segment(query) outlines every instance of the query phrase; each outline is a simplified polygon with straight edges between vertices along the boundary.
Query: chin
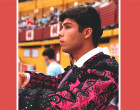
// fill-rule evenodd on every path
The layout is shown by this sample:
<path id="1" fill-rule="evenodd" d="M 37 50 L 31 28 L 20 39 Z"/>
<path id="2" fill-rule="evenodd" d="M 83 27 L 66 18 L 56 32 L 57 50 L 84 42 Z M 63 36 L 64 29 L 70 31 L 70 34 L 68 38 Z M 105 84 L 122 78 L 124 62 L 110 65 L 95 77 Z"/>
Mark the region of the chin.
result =
<path id="1" fill-rule="evenodd" d="M 69 54 L 70 52 L 68 51 L 70 50 L 62 47 L 61 46 L 62 51 Z"/>

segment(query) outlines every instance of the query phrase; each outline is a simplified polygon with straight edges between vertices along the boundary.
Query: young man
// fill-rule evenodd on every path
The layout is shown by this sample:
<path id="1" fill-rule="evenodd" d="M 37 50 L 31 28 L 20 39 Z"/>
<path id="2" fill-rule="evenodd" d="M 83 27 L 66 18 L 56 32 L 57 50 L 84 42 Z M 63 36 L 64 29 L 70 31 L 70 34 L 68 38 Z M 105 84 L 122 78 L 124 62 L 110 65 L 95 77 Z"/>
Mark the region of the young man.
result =
<path id="1" fill-rule="evenodd" d="M 117 109 L 112 102 L 112 98 L 117 97 L 118 91 L 118 64 L 116 60 L 107 55 L 105 55 L 100 47 L 97 47 L 99 40 L 102 34 L 101 24 L 100 17 L 96 10 L 91 7 L 80 6 L 80 7 L 68 9 L 60 15 L 60 20 L 62 23 L 62 29 L 59 34 L 60 38 L 60 44 L 63 51 L 68 53 L 72 55 L 76 61 L 75 66 L 66 68 L 64 73 L 59 75 L 58 77 L 46 76 L 42 74 L 31 73 L 31 72 L 24 74 L 20 75 L 19 82 L 19 86 L 31 88 L 33 92 L 30 93 L 28 89 L 24 89 L 28 92 L 20 93 L 19 96 L 19 109 L 28 109 L 30 108 L 34 110 L 44 110 L 48 109 L 55 110 L 102 110 L 104 109 L 115 110 Z M 53 91 L 47 91 L 47 89 L 51 89 Z M 27 76 L 27 80 L 25 77 L 22 76 Z"/>
<path id="2" fill-rule="evenodd" d="M 64 72 L 64 71 L 61 65 L 56 62 L 54 58 L 55 57 L 55 53 L 53 48 L 48 48 L 46 49 L 45 49 L 42 55 L 44 56 L 45 62 L 45 63 L 48 67 L 46 71 L 47 76 L 48 75 L 57 77 L 58 75 L 59 74 Z"/>

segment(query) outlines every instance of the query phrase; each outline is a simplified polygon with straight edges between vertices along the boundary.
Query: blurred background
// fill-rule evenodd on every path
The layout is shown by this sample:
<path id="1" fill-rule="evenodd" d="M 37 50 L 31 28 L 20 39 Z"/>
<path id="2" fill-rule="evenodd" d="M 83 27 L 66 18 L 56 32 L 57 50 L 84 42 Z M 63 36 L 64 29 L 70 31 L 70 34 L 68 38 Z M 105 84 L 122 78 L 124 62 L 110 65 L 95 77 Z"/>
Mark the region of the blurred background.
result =
<path id="1" fill-rule="evenodd" d="M 65 10 L 72 7 L 76 7 L 81 5 L 85 5 L 85 6 L 89 5 L 96 8 L 100 14 L 102 23 L 103 34 L 99 43 L 99 47 L 105 48 L 104 49 L 104 50 L 109 52 L 110 55 L 115 57 L 118 62 L 119 62 L 119 22 L 118 18 L 119 12 L 118 0 L 19 0 L 18 3 L 18 70 L 19 72 L 30 71 L 35 71 L 43 73 L 46 73 L 46 69 L 47 67 L 45 64 L 44 57 L 43 59 L 42 53 L 46 48 L 50 47 L 55 49 L 55 60 L 63 66 L 63 68 L 67 67 L 70 63 L 69 56 L 67 53 L 62 52 L 62 51 L 59 44 L 59 39 L 58 34 L 61 29 L 61 27 L 59 21 L 59 15 Z"/>

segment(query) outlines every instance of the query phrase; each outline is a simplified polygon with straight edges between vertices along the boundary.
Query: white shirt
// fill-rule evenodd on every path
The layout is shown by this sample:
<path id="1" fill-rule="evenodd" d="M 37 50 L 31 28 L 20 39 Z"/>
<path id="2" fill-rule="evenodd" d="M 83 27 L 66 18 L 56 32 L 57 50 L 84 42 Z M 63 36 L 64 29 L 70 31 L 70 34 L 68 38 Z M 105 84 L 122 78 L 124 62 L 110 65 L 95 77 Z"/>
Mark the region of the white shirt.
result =
<path id="1" fill-rule="evenodd" d="M 78 61 L 73 64 L 76 65 L 78 67 L 82 67 L 83 64 L 89 59 L 93 56 L 101 52 L 103 52 L 105 54 L 109 55 L 109 52 L 107 47 L 101 48 L 102 47 L 99 47 L 95 48 L 91 50 L 85 54 L 78 60 L 76 60 Z"/>
<path id="2" fill-rule="evenodd" d="M 47 75 L 53 76 L 57 77 L 59 75 L 57 74 L 64 73 L 64 70 L 60 64 L 59 64 L 55 61 L 51 62 L 48 66 L 47 71 Z"/>

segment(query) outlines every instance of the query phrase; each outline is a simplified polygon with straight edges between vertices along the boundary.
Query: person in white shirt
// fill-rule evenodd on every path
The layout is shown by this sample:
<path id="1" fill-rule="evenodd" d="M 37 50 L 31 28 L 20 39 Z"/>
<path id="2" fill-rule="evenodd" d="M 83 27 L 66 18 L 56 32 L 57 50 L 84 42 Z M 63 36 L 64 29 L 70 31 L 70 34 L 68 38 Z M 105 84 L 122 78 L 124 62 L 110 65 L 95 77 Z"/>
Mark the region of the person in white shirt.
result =
<path id="1" fill-rule="evenodd" d="M 101 22 L 99 14 L 93 7 L 89 6 L 80 6 L 75 8 L 71 8 L 63 12 L 60 16 L 60 20 L 62 23 L 62 29 L 59 34 L 60 38 L 60 43 L 62 51 L 70 54 L 74 57 L 75 61 L 74 66 L 68 66 L 63 74 L 59 74 L 57 78 L 53 76 L 46 76 L 42 74 L 38 74 L 30 72 L 24 73 L 19 74 L 19 87 L 25 88 L 28 87 L 25 92 L 19 94 L 19 109 L 32 109 L 36 108 L 38 110 L 48 110 L 52 109 L 57 110 L 59 109 L 64 110 L 109 110 L 109 109 L 113 110 L 117 110 L 117 107 L 111 104 L 110 103 L 112 99 L 118 95 L 118 64 L 116 60 L 108 55 L 104 54 L 102 48 L 98 47 L 98 43 L 101 36 L 102 35 Z M 51 88 L 51 91 L 46 91 Z M 21 101 L 24 100 L 24 103 Z M 32 90 L 32 92 L 28 91 Z"/>
<path id="2" fill-rule="evenodd" d="M 48 48 L 46 49 L 45 49 L 42 55 L 44 56 L 45 64 L 48 66 L 46 70 L 46 74 L 48 75 L 57 77 L 58 75 L 59 74 L 64 72 L 63 67 L 55 61 L 54 56 L 55 58 L 55 52 L 53 48 Z"/>

